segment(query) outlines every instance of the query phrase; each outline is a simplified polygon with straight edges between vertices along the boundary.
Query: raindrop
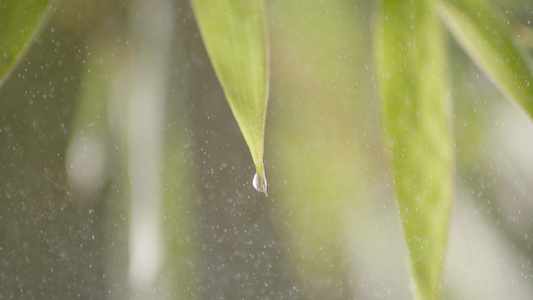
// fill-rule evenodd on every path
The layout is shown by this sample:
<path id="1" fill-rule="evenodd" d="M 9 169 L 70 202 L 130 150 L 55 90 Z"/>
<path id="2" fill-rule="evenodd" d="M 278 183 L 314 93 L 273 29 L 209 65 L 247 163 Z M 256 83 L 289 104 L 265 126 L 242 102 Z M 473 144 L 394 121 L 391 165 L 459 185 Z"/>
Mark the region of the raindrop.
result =
<path id="1" fill-rule="evenodd" d="M 253 178 L 253 185 L 255 189 L 259 192 L 265 192 L 266 188 L 266 179 L 264 185 L 263 182 L 258 174 L 256 173 Z"/>

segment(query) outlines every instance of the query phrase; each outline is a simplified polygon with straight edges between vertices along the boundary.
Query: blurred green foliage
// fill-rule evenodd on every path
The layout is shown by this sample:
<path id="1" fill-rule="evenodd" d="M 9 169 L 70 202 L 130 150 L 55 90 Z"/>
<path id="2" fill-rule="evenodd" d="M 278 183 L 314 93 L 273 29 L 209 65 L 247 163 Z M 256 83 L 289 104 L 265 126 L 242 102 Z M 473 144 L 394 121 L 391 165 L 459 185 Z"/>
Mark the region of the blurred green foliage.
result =
<path id="1" fill-rule="evenodd" d="M 396 41 L 409 39 L 404 51 L 389 54 L 401 61 L 402 72 L 391 67 L 391 86 L 383 88 L 379 71 L 374 65 L 377 12 L 389 6 L 367 1 L 266 1 L 271 52 L 271 88 L 265 134 L 265 169 L 269 176 L 269 198 L 255 191 L 251 184 L 255 166 L 209 60 L 188 1 L 134 1 L 61 1 L 54 17 L 0 90 L 0 228 L 0 298 L 29 298 L 134 299 L 384 299 L 407 299 L 416 294 L 407 257 L 426 255 L 410 237 L 427 233 L 411 222 L 417 218 L 432 225 L 449 210 L 444 201 L 434 215 L 407 216 L 399 194 L 399 210 L 394 195 L 393 176 L 396 189 L 409 194 L 410 172 L 434 174 L 428 190 L 416 183 L 422 198 L 429 189 L 449 189 L 451 169 L 437 172 L 421 156 L 434 154 L 447 167 L 456 155 L 455 196 L 442 282 L 438 283 L 441 257 L 414 262 L 419 283 L 429 276 L 427 290 L 440 288 L 443 299 L 526 299 L 533 295 L 533 222 L 531 158 L 532 123 L 523 112 L 503 100 L 491 81 L 482 75 L 460 46 L 442 32 L 427 6 L 413 7 L 415 21 L 407 9 L 416 2 L 386 13 L 405 21 L 392 28 L 391 45 L 382 51 L 397 49 Z M 416 144 L 421 153 L 408 155 L 415 168 L 390 168 L 386 146 L 394 133 L 400 143 Z M 504 13 L 526 28 L 533 17 L 528 0 L 499 3 L 508 10 Z M 420 107 L 383 106 L 382 90 L 396 100 L 408 94 Z M 415 127 L 442 152 L 425 150 L 424 141 L 413 137 L 395 122 Z M 454 109 L 450 112 L 443 95 L 450 86 Z M 446 236 L 441 228 L 436 235 L 438 253 Z M 440 99 L 430 103 L 418 93 Z M 441 76 L 450 77 L 452 85 L 441 82 Z M 420 70 L 441 75 L 424 77 Z"/>
<path id="2" fill-rule="evenodd" d="M 454 1 L 444 0 L 439 3 L 438 10 L 444 23 L 465 50 L 472 58 L 493 81 L 498 88 L 510 99 L 515 101 L 533 118 L 533 69 L 533 61 L 519 41 L 520 33 L 515 34 L 504 14 L 492 6 L 490 2 L 478 0 L 458 0 Z"/>

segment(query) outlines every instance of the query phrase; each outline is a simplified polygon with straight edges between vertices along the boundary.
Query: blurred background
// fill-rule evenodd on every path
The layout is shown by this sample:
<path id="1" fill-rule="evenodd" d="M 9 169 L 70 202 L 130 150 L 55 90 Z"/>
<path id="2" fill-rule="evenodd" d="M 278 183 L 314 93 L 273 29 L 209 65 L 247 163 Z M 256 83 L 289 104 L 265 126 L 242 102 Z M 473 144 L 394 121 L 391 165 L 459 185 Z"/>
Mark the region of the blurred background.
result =
<path id="1" fill-rule="evenodd" d="M 265 136 L 265 163 L 269 186 L 269 198 L 251 187 L 255 167 L 206 55 L 187 0 L 72 0 L 59 3 L 55 15 L 0 91 L 0 299 L 410 299 L 414 289 L 404 237 L 384 155 L 373 71 L 371 36 L 377 2 L 360 0 L 306 1 L 267 1 L 271 48 L 271 84 Z M 533 122 L 514 104 L 505 99 L 450 37 L 449 49 L 456 142 L 456 197 L 451 220 L 443 286 L 443 299 L 533 299 Z M 528 0 L 510 0 L 495 3 L 510 17 L 527 26 L 533 19 L 533 4 Z"/>

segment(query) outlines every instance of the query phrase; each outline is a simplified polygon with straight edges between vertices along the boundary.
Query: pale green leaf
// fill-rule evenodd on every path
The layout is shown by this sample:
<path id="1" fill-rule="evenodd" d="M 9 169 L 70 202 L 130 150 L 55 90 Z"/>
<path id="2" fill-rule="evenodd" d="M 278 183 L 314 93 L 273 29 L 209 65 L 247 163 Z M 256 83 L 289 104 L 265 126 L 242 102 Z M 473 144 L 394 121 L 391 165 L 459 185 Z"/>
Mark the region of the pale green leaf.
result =
<path id="1" fill-rule="evenodd" d="M 378 20 L 376 35 L 377 50 L 376 55 L 378 90 L 382 112 L 382 118 L 391 166 L 393 179 L 416 285 L 416 291 L 418 299 L 437 299 L 439 295 L 448 229 L 448 218 L 453 196 L 453 151 L 451 110 L 445 39 L 437 16 L 426 1 L 414 0 L 384 0 Z"/>
<path id="2" fill-rule="evenodd" d="M 509 23 L 501 13 L 484 0 L 436 0 L 438 12 L 442 20 L 463 48 L 502 92 L 505 96 L 517 102 L 532 119 L 533 117 L 533 72 L 531 60 L 527 53 L 518 43 L 518 36 L 513 36 Z"/>
<path id="3" fill-rule="evenodd" d="M 107 175 L 105 166 L 108 159 L 109 127 L 107 115 L 108 101 L 107 75 L 102 66 L 95 59 L 89 59 L 84 67 L 83 81 L 71 126 L 69 142 L 66 155 L 66 166 L 67 180 L 70 192 L 75 199 L 80 199 L 81 202 L 97 198 L 102 191 L 106 183 Z"/>
<path id="4" fill-rule="evenodd" d="M 48 0 L 4 0 L 0 2 L 0 87 L 2 86 L 11 71 L 24 54 L 31 42 L 44 26 L 51 15 L 51 9 L 47 9 L 49 2 L 56 2 Z"/>
<path id="5" fill-rule="evenodd" d="M 268 49 L 266 29 L 265 8 L 262 0 L 192 0 L 196 20 L 199 26 L 202 37 L 215 71 L 231 108 L 249 148 L 256 168 L 256 172 L 261 178 L 266 190 L 266 181 L 264 172 L 263 159 L 265 117 L 268 92 Z"/>

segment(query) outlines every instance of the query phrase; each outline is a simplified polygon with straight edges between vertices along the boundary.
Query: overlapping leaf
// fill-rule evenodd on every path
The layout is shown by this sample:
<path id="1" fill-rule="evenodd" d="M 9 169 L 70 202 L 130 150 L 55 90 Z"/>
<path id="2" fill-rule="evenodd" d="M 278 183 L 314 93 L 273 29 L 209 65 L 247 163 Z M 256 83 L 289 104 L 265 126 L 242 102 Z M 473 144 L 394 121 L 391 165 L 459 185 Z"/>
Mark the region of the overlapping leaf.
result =
<path id="1" fill-rule="evenodd" d="M 448 218 L 453 195 L 453 148 L 448 76 L 446 69 L 447 64 L 443 32 L 436 15 L 427 1 L 411 0 L 384 0 L 376 34 L 377 50 L 376 58 L 378 85 L 382 110 L 382 118 L 397 197 L 415 279 L 418 299 L 437 299 L 440 293 L 440 283 L 448 230 Z"/>
<path id="2" fill-rule="evenodd" d="M 249 148 L 255 165 L 256 171 L 264 185 L 266 195 L 266 182 L 263 163 L 264 129 L 268 90 L 268 49 L 265 22 L 265 8 L 262 0 L 192 0 L 196 20 L 199 26 L 202 37 L 215 71 L 224 91 L 231 108 Z"/>
<path id="3" fill-rule="evenodd" d="M 531 59 L 517 42 L 516 37 L 512 35 L 511 28 L 501 12 L 483 0 L 440 0 L 436 2 L 440 17 L 463 48 L 485 73 L 508 98 L 516 101 L 533 119 L 533 71 Z"/>

